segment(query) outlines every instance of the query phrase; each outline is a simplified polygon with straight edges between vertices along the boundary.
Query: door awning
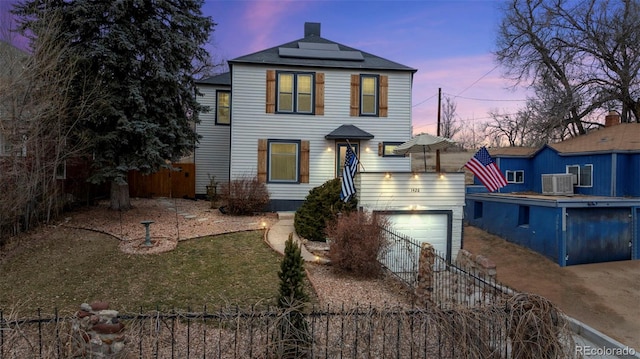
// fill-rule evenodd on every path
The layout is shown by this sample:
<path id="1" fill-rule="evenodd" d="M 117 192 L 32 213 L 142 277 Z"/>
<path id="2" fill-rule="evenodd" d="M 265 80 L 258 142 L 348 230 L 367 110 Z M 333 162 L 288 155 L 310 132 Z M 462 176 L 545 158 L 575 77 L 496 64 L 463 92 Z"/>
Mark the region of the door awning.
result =
<path id="1" fill-rule="evenodd" d="M 342 139 L 347 139 L 366 140 L 373 139 L 375 136 L 353 125 L 342 125 L 325 136 L 325 139 L 331 140 Z"/>

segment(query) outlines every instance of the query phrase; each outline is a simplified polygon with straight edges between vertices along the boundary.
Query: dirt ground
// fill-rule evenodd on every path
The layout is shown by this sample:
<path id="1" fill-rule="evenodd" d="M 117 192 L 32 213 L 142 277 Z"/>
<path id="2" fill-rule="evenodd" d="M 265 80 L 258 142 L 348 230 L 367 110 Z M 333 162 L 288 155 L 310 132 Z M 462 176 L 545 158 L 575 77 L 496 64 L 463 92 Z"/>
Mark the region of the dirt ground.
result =
<path id="1" fill-rule="evenodd" d="M 475 227 L 465 226 L 463 248 L 475 254 L 482 254 L 496 263 L 498 280 L 508 286 L 518 291 L 538 294 L 547 298 L 557 305 L 568 315 L 635 349 L 640 351 L 640 260 L 603 263 L 561 267 L 545 257 L 530 250 L 508 242 L 496 236 L 491 235 Z"/>

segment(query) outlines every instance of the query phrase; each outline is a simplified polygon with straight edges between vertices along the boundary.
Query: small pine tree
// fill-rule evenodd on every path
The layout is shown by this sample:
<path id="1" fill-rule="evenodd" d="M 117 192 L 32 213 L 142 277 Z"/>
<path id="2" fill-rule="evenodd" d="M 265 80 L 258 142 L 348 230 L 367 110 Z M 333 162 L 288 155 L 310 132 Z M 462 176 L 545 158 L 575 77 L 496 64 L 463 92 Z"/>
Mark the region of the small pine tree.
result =
<path id="1" fill-rule="evenodd" d="M 295 303 L 299 304 L 308 300 L 308 297 L 304 289 L 304 279 L 305 275 L 304 268 L 304 263 L 299 245 L 293 239 L 293 233 L 290 233 L 288 239 L 285 243 L 285 248 L 284 257 L 281 264 L 281 269 L 278 275 L 280 279 L 280 286 L 278 302 L 278 306 L 282 308 L 288 308 Z"/>
<path id="2" fill-rule="evenodd" d="M 281 264 L 281 269 L 278 275 L 280 279 L 280 287 L 278 301 L 278 306 L 283 309 L 283 314 L 279 317 L 280 322 L 279 327 L 280 332 L 279 339 L 276 348 L 276 356 L 279 358 L 302 358 L 307 356 L 306 354 L 311 345 L 311 336 L 307 323 L 301 310 L 308 297 L 304 289 L 304 265 L 300 247 L 293 239 L 293 233 L 290 233 L 288 239 L 285 243 L 285 251 L 283 260 Z"/>

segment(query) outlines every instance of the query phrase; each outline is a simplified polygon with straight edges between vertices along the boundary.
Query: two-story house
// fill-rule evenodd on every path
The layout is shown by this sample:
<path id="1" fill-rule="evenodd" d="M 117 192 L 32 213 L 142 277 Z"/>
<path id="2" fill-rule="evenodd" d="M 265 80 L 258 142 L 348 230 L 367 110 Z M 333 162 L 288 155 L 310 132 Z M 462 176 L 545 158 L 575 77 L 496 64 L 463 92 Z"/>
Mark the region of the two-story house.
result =
<path id="1" fill-rule="evenodd" d="M 209 173 L 222 181 L 228 178 L 257 175 L 260 180 L 266 182 L 272 199 L 271 210 L 291 210 L 297 208 L 311 189 L 339 175 L 347 144 L 351 144 L 367 171 L 396 171 L 410 168 L 410 158 L 393 154 L 393 148 L 411 138 L 411 90 L 415 69 L 321 38 L 319 23 L 306 23 L 304 38 L 228 61 L 231 73 L 204 80 L 200 84 L 203 91 L 216 94 L 202 101 L 212 109 L 214 129 L 210 124 L 200 123 L 198 130 L 204 137 L 196 153 L 196 167 L 212 166 Z M 203 185 L 208 184 L 208 174 L 198 171 L 196 193 L 203 193 Z M 229 162 L 229 175 L 218 172 Z M 212 163 L 210 151 L 214 151 L 220 157 Z M 228 145 L 229 156 L 225 160 L 224 147 Z M 215 139 L 216 149 L 207 138 Z"/>
<path id="2" fill-rule="evenodd" d="M 196 179 L 196 195 L 205 195 L 212 181 L 222 183 L 235 178 L 255 176 L 266 184 L 270 195 L 269 211 L 292 211 L 300 206 L 311 189 L 341 175 L 346 149 L 350 144 L 362 164 L 356 177 L 357 196 L 362 209 L 384 211 L 392 218 L 396 228 L 418 239 L 437 242 L 436 248 L 455 256 L 461 244 L 462 210 L 464 203 L 464 174 L 449 174 L 445 177 L 435 173 L 412 174 L 410 157 L 394 154 L 393 149 L 412 138 L 412 86 L 415 69 L 357 49 L 323 38 L 320 23 L 304 23 L 304 37 L 284 44 L 230 60 L 229 72 L 199 81 L 200 102 L 209 108 L 209 112 L 201 114 L 197 130 L 202 137 L 195 151 Z"/>

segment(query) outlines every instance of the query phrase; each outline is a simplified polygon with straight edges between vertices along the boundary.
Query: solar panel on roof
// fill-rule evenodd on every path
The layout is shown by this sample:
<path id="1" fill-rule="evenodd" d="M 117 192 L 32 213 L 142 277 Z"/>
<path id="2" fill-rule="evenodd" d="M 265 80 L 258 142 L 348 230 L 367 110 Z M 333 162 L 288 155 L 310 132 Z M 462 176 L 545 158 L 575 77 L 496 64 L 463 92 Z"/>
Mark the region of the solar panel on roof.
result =
<path id="1" fill-rule="evenodd" d="M 289 48 L 279 47 L 279 56 L 283 57 L 302 58 L 317 59 L 348 60 L 353 61 L 361 61 L 365 60 L 360 51 L 346 51 L 324 50 L 297 48 Z"/>
<path id="2" fill-rule="evenodd" d="M 334 51 L 340 51 L 338 44 L 332 43 L 318 43 L 302 42 L 298 42 L 298 47 L 301 49 L 323 50 Z"/>

